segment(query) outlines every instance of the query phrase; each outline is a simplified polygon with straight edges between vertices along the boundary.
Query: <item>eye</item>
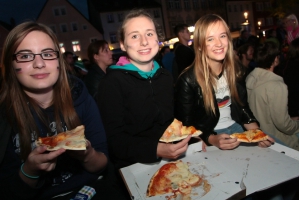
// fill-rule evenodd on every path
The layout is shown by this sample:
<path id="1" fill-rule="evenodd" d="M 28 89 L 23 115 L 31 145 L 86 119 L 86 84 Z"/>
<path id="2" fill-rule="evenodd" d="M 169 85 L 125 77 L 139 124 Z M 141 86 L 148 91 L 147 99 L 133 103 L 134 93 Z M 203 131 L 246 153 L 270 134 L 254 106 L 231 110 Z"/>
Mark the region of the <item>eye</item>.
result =
<path id="1" fill-rule="evenodd" d="M 147 36 L 153 36 L 155 34 L 151 33 L 147 33 Z"/>
<path id="2" fill-rule="evenodd" d="M 137 35 L 133 35 L 132 38 L 133 39 L 137 39 L 139 37 Z"/>
<path id="3" fill-rule="evenodd" d="M 21 53 L 23 54 L 18 54 L 16 55 L 18 60 L 28 60 L 33 59 L 33 56 L 35 56 L 31 53 Z"/>
<path id="4" fill-rule="evenodd" d="M 224 34 L 220 36 L 222 37 L 220 38 L 225 38 L 227 36 Z"/>
<path id="5" fill-rule="evenodd" d="M 208 38 L 207 40 L 208 42 L 213 41 L 213 38 Z"/>
<path id="6" fill-rule="evenodd" d="M 41 54 L 43 55 L 41 56 L 48 58 L 55 57 L 56 53 L 54 52 L 45 52 Z"/>

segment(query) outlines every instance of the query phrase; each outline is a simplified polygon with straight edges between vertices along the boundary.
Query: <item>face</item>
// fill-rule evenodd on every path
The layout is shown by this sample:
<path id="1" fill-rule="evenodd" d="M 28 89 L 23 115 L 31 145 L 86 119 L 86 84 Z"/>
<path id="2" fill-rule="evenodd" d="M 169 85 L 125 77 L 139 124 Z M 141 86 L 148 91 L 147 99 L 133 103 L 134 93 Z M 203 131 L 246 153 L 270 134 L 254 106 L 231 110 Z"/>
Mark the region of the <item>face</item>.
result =
<path id="1" fill-rule="evenodd" d="M 95 54 L 94 57 L 95 60 L 99 66 L 107 68 L 105 67 L 107 67 L 113 63 L 112 54 L 111 50 L 109 48 L 108 44 L 105 44 L 104 48 L 103 49 L 99 49 L 99 50 L 98 54 Z"/>
<path id="2" fill-rule="evenodd" d="M 181 38 L 185 40 L 185 41 L 189 41 L 191 36 L 191 34 L 187 27 L 186 26 L 182 32 L 180 32 L 180 34 Z"/>
<path id="3" fill-rule="evenodd" d="M 208 26 L 206 38 L 205 38 L 207 54 L 209 61 L 211 65 L 215 62 L 222 62 L 226 55 L 228 48 L 228 42 L 229 44 L 227 33 L 225 27 L 222 22 L 218 21 L 217 22 L 212 24 Z"/>
<path id="4" fill-rule="evenodd" d="M 12 63 L 14 70 L 15 68 L 17 78 L 24 90 L 28 95 L 35 93 L 39 93 L 52 92 L 54 83 L 55 84 L 58 79 L 59 73 L 59 63 L 58 59 L 50 60 L 43 60 L 41 55 L 35 55 L 35 59 L 33 61 L 25 62 L 18 62 L 14 59 Z M 54 44 L 51 38 L 46 34 L 42 32 L 38 31 L 32 31 L 27 35 L 16 49 L 15 54 L 19 53 L 23 54 L 32 53 L 37 54 L 51 52 L 56 51 Z"/>
<path id="5" fill-rule="evenodd" d="M 157 53 L 159 49 L 158 38 L 154 24 L 149 18 L 143 16 L 133 18 L 128 20 L 124 27 L 124 42 L 120 44 L 122 50 L 127 52 L 131 62 L 137 67 L 148 64 L 152 62 L 154 57 Z"/>
<path id="6" fill-rule="evenodd" d="M 249 47 L 246 53 L 246 59 L 248 60 L 252 60 L 253 58 L 254 50 L 252 46 L 249 46 Z"/>
<path id="7" fill-rule="evenodd" d="M 74 59 L 73 55 L 69 54 L 66 56 L 66 61 L 69 65 L 73 65 L 74 63 Z"/>
<path id="8" fill-rule="evenodd" d="M 295 28 L 295 23 L 296 23 L 294 19 L 285 19 L 284 22 L 284 28 L 287 29 L 289 27 Z"/>

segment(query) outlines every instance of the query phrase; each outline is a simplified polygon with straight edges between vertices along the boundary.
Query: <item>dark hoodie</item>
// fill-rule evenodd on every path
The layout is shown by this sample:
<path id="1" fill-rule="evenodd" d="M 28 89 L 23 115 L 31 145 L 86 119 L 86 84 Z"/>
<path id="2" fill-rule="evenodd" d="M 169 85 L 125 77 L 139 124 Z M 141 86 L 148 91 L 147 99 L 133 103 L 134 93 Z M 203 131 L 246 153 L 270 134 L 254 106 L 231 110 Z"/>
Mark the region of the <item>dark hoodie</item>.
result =
<path id="1" fill-rule="evenodd" d="M 56 168 L 52 171 L 42 175 L 36 188 L 32 188 L 22 181 L 18 174 L 22 162 L 18 155 L 19 147 L 19 141 L 17 131 L 9 128 L 10 131 L 5 133 L 8 134 L 11 132 L 11 136 L 8 142 L 5 154 L 4 155 L 3 160 L 0 160 L 0 189 L 1 199 L 47 199 L 56 195 L 77 189 L 97 179 L 100 174 L 92 174 L 83 169 L 82 165 L 75 159 L 69 156 L 65 153 L 58 157 Z M 75 109 L 81 122 L 85 127 L 85 137 L 89 140 L 96 151 L 102 152 L 108 155 L 105 132 L 101 122 L 101 118 L 96 105 L 93 99 L 89 94 L 82 81 L 77 78 L 71 76 L 72 94 Z M 49 127 L 44 126 L 35 115 L 35 120 L 40 130 L 41 137 L 52 135 L 56 134 L 56 127 L 52 120 L 53 118 L 53 108 L 50 107 L 42 111 L 49 117 Z M 1 126 L 1 130 L 3 130 L 4 126 Z M 66 131 L 67 127 L 63 126 Z M 6 127 L 7 130 L 8 125 Z"/>

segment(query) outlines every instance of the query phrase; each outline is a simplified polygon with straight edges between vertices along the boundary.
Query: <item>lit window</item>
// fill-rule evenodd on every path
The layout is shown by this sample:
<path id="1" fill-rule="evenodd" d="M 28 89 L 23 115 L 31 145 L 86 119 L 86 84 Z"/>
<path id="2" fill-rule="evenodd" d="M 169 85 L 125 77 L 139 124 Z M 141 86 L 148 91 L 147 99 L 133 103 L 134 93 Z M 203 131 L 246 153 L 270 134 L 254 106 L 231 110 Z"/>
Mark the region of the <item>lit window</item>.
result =
<path id="1" fill-rule="evenodd" d="M 65 48 L 63 43 L 59 43 L 60 50 L 63 54 L 65 52 Z"/>
<path id="2" fill-rule="evenodd" d="M 81 50 L 81 48 L 79 42 L 80 41 L 72 41 L 73 51 L 76 52 Z"/>

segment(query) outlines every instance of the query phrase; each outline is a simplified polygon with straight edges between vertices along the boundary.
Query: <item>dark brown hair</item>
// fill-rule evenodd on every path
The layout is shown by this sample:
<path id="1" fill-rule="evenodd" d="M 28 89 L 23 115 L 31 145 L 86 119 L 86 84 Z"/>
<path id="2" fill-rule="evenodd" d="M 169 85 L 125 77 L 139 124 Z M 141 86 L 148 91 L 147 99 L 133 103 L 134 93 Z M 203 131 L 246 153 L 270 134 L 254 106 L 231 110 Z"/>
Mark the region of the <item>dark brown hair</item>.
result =
<path id="1" fill-rule="evenodd" d="M 88 54 L 89 61 L 92 63 L 96 63 L 94 59 L 94 55 L 99 53 L 99 50 L 103 50 L 108 43 L 106 42 L 108 41 L 102 40 L 98 40 L 93 42 L 88 46 L 87 54 Z"/>

